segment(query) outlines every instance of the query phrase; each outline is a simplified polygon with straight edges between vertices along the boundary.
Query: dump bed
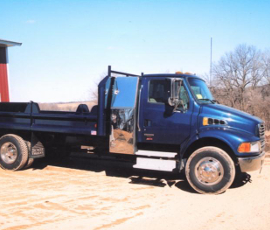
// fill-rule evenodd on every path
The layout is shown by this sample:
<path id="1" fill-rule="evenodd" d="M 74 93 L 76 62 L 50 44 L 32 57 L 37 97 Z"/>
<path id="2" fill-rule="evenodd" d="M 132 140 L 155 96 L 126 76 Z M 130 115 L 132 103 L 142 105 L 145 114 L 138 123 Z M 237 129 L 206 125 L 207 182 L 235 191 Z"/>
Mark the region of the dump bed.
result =
<path id="1" fill-rule="evenodd" d="M 94 106 L 90 112 L 86 104 L 80 104 L 76 112 L 56 111 L 42 111 L 37 103 L 31 102 L 29 103 L 0 103 L 0 133 L 4 130 L 10 130 L 13 132 L 17 130 L 18 131 L 49 132 L 52 133 L 60 133 L 76 135 L 97 135 L 97 106 Z"/>

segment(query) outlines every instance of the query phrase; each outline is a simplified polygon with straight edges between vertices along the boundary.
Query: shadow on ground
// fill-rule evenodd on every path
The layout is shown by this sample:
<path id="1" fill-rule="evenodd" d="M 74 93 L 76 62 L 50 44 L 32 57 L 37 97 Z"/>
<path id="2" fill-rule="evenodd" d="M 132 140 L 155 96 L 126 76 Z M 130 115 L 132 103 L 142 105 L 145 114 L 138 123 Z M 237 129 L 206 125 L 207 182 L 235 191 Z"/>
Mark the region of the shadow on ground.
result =
<path id="1" fill-rule="evenodd" d="M 186 179 L 184 173 L 173 173 L 134 169 L 132 166 L 133 164 L 129 162 L 112 160 L 100 159 L 95 158 L 93 159 L 81 157 L 65 157 L 56 159 L 48 158 L 37 159 L 33 166 L 33 170 L 41 170 L 49 166 L 55 166 L 59 167 L 75 169 L 80 170 L 84 170 L 96 172 L 100 172 L 104 171 L 106 174 L 106 176 L 115 177 L 129 178 L 131 184 L 140 184 L 148 186 L 165 187 L 167 186 L 172 187 L 174 186 L 183 191 L 191 193 L 197 193 L 189 184 Z M 250 175 L 246 173 L 241 173 L 236 179 L 231 188 L 237 188 L 243 186 L 248 183 L 252 182 Z"/>
<path id="2" fill-rule="evenodd" d="M 248 183 L 252 183 L 251 176 L 250 174 L 246 173 L 239 173 L 238 177 L 237 175 L 234 182 L 230 188 L 237 188 L 243 186 Z"/>

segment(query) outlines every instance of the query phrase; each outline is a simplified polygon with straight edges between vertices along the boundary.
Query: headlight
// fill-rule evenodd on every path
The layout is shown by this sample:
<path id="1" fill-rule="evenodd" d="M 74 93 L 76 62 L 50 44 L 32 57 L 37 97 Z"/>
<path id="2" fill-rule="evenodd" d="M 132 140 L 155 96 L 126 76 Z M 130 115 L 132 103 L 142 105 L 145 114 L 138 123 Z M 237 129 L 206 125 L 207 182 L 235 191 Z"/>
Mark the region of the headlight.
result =
<path id="1" fill-rule="evenodd" d="M 249 142 L 251 143 L 247 142 L 241 143 L 238 148 L 238 152 L 241 153 L 247 153 L 260 152 L 261 148 L 261 145 L 259 141 L 257 142 Z"/>

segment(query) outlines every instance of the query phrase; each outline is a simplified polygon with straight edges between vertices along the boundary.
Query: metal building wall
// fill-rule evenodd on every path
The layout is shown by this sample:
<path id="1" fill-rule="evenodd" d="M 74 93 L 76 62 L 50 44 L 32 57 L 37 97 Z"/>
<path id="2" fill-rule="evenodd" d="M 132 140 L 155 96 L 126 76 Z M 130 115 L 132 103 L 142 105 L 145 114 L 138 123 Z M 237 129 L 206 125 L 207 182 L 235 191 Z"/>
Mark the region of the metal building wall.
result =
<path id="1" fill-rule="evenodd" d="M 3 102 L 9 102 L 9 93 L 8 80 L 7 63 L 7 54 L 6 52 L 7 48 L 5 47 L 0 47 L 0 101 Z"/>

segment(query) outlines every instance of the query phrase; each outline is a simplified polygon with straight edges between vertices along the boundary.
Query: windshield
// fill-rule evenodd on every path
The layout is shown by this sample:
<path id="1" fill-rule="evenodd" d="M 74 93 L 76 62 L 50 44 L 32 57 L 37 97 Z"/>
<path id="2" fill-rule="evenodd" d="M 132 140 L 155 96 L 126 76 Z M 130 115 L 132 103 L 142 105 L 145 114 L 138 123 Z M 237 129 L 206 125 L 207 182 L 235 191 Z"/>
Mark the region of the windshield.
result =
<path id="1" fill-rule="evenodd" d="M 214 100 L 212 95 L 209 89 L 204 81 L 200 79 L 194 78 L 190 78 L 188 79 L 192 92 L 196 98 L 198 100 L 203 103 L 215 103 L 215 100 Z"/>

